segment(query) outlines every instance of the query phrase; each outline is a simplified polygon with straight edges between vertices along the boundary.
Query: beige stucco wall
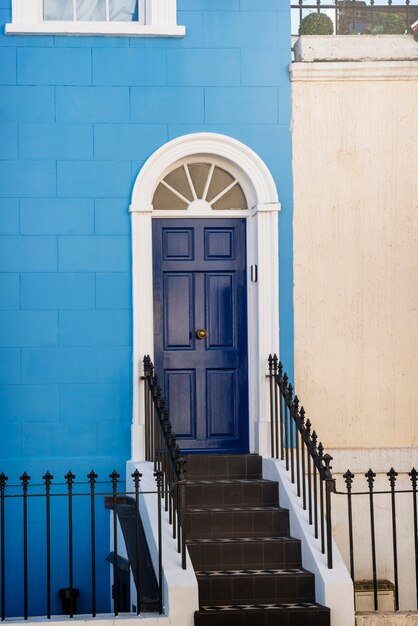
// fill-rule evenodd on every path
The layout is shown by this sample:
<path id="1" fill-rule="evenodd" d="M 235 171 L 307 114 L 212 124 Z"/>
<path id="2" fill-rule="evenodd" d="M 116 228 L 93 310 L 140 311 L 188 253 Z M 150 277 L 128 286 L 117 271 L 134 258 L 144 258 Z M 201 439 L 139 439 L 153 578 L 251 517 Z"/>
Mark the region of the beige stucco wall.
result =
<path id="1" fill-rule="evenodd" d="M 294 63 L 292 69 L 293 114 L 295 379 L 297 392 L 323 443 L 332 448 L 418 447 L 418 363 L 417 359 L 418 311 L 418 61 L 380 62 Z"/>

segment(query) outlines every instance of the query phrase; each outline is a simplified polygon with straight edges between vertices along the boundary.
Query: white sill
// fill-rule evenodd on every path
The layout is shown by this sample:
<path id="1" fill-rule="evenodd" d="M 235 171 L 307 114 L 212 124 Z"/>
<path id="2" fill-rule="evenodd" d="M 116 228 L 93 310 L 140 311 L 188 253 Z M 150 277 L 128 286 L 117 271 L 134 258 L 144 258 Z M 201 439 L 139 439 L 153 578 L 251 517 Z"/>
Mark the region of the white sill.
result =
<path id="1" fill-rule="evenodd" d="M 136 22 L 91 22 L 45 21 L 37 23 L 9 23 L 5 25 L 5 33 L 9 35 L 73 35 L 98 36 L 161 37 L 181 37 L 185 36 L 185 26 L 173 25 L 143 25 Z"/>

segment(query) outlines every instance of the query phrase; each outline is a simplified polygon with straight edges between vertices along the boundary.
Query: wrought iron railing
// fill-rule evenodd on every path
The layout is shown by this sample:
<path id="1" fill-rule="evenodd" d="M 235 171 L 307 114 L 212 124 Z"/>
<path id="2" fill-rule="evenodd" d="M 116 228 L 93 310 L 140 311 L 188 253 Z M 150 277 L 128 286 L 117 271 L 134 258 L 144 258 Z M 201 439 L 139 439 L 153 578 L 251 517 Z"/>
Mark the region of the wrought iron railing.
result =
<path id="1" fill-rule="evenodd" d="M 347 496 L 347 527 L 349 550 L 350 573 L 352 580 L 356 581 L 354 527 L 360 532 L 362 539 L 369 531 L 370 535 L 370 553 L 374 611 L 378 611 L 378 556 L 381 556 L 382 546 L 378 549 L 376 538 L 376 506 L 379 506 L 380 513 L 377 523 L 381 526 L 384 522 L 382 515 L 382 509 L 384 509 L 384 496 L 390 500 L 390 523 L 391 529 L 385 527 L 385 532 L 389 535 L 388 539 L 390 543 L 390 530 L 392 536 L 391 547 L 393 562 L 393 572 L 394 580 L 393 587 L 395 612 L 399 610 L 399 562 L 405 564 L 407 554 L 414 553 L 415 567 L 415 572 L 408 572 L 407 580 L 415 580 L 416 601 L 418 610 L 418 533 L 417 500 L 417 483 L 418 471 L 414 468 L 407 474 L 412 484 L 410 489 L 404 489 L 397 487 L 398 472 L 391 468 L 386 474 L 389 484 L 389 489 L 375 489 L 376 474 L 371 468 L 363 475 L 367 482 L 367 491 L 353 491 L 355 475 L 349 470 L 343 475 L 345 483 L 345 491 L 336 491 L 337 495 Z M 398 553 L 399 543 L 398 537 L 397 508 L 400 497 L 403 497 L 403 507 L 402 530 L 403 538 L 402 545 L 404 550 L 399 559 Z M 353 499 L 358 500 L 362 512 L 368 508 L 369 529 L 365 528 L 365 521 L 363 516 L 353 514 Z M 408 508 L 404 498 L 410 499 L 410 506 L 413 522 L 410 530 L 405 522 L 405 512 Z M 409 533 L 410 541 L 405 541 Z M 368 507 L 364 501 L 368 499 Z M 362 540 L 362 550 L 364 550 L 364 544 Z M 389 569 L 386 564 L 385 571 Z"/>
<path id="2" fill-rule="evenodd" d="M 22 617 L 26 620 L 31 616 L 45 615 L 48 619 L 61 613 L 58 598 L 66 598 L 66 610 L 61 610 L 71 618 L 78 613 L 95 615 L 108 612 L 109 588 L 107 576 L 103 581 L 105 558 L 100 540 L 109 535 L 104 533 L 104 507 L 111 511 L 113 526 L 113 542 L 112 551 L 107 558 L 112 565 L 113 579 L 113 610 L 115 617 L 122 611 L 131 611 L 131 606 L 121 606 L 122 590 L 120 563 L 124 560 L 118 539 L 118 522 L 123 526 L 121 506 L 128 507 L 135 518 L 135 537 L 131 537 L 133 558 L 125 566 L 132 571 L 136 588 L 136 612 L 163 611 L 161 516 L 157 521 L 159 564 L 154 576 L 158 581 L 150 594 L 150 581 L 141 579 L 140 573 L 145 556 L 150 560 L 139 512 L 141 498 L 154 494 L 160 511 L 163 492 L 161 471 L 156 472 L 156 491 L 142 491 L 140 487 L 141 473 L 136 469 L 132 475 L 133 490 L 120 489 L 120 474 L 115 470 L 104 480 L 99 480 L 99 475 L 92 470 L 84 480 L 76 480 L 76 475 L 70 471 L 59 481 L 48 470 L 42 477 L 42 481 L 34 481 L 25 470 L 15 485 L 4 472 L 0 473 L 0 612 L 2 621 L 9 617 Z M 76 611 L 77 596 L 82 604 L 82 611 Z M 65 569 L 57 573 L 58 563 L 66 564 Z M 63 582 L 69 587 L 59 589 Z M 129 589 L 129 580 L 123 585 Z M 98 564 L 99 551 L 102 559 Z"/>
<path id="3" fill-rule="evenodd" d="M 392 467 L 386 474 L 390 489 L 375 489 L 376 473 L 371 469 L 364 475 L 367 481 L 367 491 L 353 491 L 354 475 L 349 469 L 344 475 L 345 491 L 337 490 L 336 480 L 331 471 L 332 456 L 324 453 L 324 448 L 305 413 L 283 368 L 276 355 L 270 355 L 268 359 L 268 371 L 270 400 L 271 456 L 283 461 L 302 503 L 303 509 L 308 511 L 309 524 L 314 526 L 315 538 L 320 538 L 321 552 L 326 555 L 329 569 L 333 567 L 332 544 L 332 508 L 337 502 L 335 498 L 343 496 L 347 498 L 346 508 L 340 501 L 338 527 L 347 533 L 349 567 L 352 580 L 356 584 L 355 551 L 355 529 L 359 536 L 359 543 L 363 552 L 365 548 L 364 536 L 370 535 L 370 569 L 362 567 L 362 575 L 369 571 L 372 587 L 374 610 L 378 611 L 378 562 L 385 573 L 393 566 L 394 610 L 399 611 L 399 563 L 405 564 L 408 555 L 414 554 L 414 572 L 407 572 L 407 581 L 415 580 L 416 602 L 418 611 L 418 506 L 417 502 L 418 472 L 414 467 L 408 474 L 411 488 L 399 488 L 398 473 Z M 376 541 L 376 499 L 380 512 L 379 525 L 386 523 L 384 543 Z M 403 541 L 399 542 L 397 504 L 402 495 L 404 499 L 402 503 Z M 382 520 L 382 511 L 385 507 L 384 496 L 390 499 L 387 504 L 388 514 Z M 388 542 L 391 543 L 392 556 L 386 554 Z M 405 522 L 405 515 L 409 512 L 412 522 Z M 357 511 L 353 505 L 354 500 L 360 503 Z M 405 497 L 410 499 L 409 506 L 405 503 Z M 410 536 L 409 546 L 404 539 Z M 398 555 L 400 543 L 403 553 Z M 408 610 L 415 609 L 409 605 Z"/>
<path id="4" fill-rule="evenodd" d="M 369 0 L 335 0 L 334 2 L 305 0 L 300 0 L 291 4 L 292 30 L 292 35 L 297 37 L 301 20 L 308 14 L 313 12 L 326 13 L 334 21 L 334 34 L 368 33 L 372 31 L 374 25 L 381 15 L 396 13 L 404 19 L 408 32 L 411 32 L 411 26 L 418 18 L 418 4 L 410 0 Z"/>
<path id="5" fill-rule="evenodd" d="M 181 555 L 183 569 L 186 569 L 186 545 L 183 520 L 183 515 L 185 507 L 185 459 L 181 456 L 172 427 L 154 366 L 150 357 L 146 355 L 143 360 L 145 388 L 145 460 L 153 462 L 155 471 L 162 472 L 162 492 L 165 510 L 169 515 L 169 522 L 173 530 L 173 538 L 177 540 L 178 551 Z"/>
<path id="6" fill-rule="evenodd" d="M 303 406 L 299 407 L 299 398 L 293 395 L 293 387 L 288 381 L 288 375 L 284 373 L 282 364 L 275 354 L 268 357 L 268 373 L 270 393 L 271 457 L 284 461 L 292 482 L 296 487 L 298 497 L 301 497 L 303 509 L 308 511 L 309 524 L 314 527 L 315 538 L 320 540 L 322 553 L 327 555 L 328 568 L 333 568 L 332 541 L 332 527 L 331 494 L 335 489 L 335 481 L 332 475 L 330 462 L 333 458 L 328 454 L 324 454 L 324 448 L 317 435 L 305 413 Z"/>

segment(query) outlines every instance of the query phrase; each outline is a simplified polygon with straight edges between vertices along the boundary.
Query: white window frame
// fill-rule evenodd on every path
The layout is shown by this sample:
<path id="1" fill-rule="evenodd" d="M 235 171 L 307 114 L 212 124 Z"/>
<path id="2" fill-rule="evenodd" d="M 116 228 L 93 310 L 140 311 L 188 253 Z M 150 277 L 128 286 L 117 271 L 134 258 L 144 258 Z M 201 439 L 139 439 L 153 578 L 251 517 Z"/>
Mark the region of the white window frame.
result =
<path id="1" fill-rule="evenodd" d="M 177 25 L 177 11 L 176 0 L 139 0 L 139 15 L 146 15 L 146 23 L 139 21 L 126 22 L 108 21 L 57 21 L 43 20 L 43 0 L 12 0 L 12 22 L 5 25 L 5 34 L 42 35 L 93 35 L 126 36 L 132 37 L 139 36 L 149 36 L 181 37 L 185 35 L 185 27 Z"/>

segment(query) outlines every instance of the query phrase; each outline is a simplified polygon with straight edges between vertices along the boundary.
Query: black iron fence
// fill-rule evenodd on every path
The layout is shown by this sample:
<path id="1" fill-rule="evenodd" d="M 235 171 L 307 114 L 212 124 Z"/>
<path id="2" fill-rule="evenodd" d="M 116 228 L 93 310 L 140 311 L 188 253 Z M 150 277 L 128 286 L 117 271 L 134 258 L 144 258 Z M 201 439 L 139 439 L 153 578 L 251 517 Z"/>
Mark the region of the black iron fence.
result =
<path id="1" fill-rule="evenodd" d="M 369 469 L 367 473 L 356 477 L 349 469 L 343 476 L 345 484 L 345 491 L 336 491 L 336 494 L 347 497 L 347 527 L 349 550 L 350 572 L 352 579 L 356 581 L 356 570 L 354 528 L 362 535 L 370 537 L 370 567 L 372 583 L 374 611 L 378 610 L 378 594 L 379 580 L 378 575 L 379 561 L 382 566 L 382 550 L 389 545 L 392 553 L 394 606 L 395 611 L 399 611 L 399 564 L 404 568 L 408 555 L 413 554 L 414 558 L 415 571 L 407 572 L 406 578 L 410 581 L 415 580 L 416 601 L 418 606 L 418 534 L 417 511 L 417 471 L 414 467 L 408 474 L 412 488 L 406 489 L 398 486 L 398 473 L 392 467 L 386 474 L 388 485 L 387 489 L 376 488 L 376 473 Z M 404 551 L 399 556 L 399 515 L 397 511 L 400 498 L 402 498 L 402 514 L 400 528 L 403 538 Z M 379 548 L 376 538 L 377 525 L 382 526 L 386 521 L 385 534 L 386 543 L 379 542 Z M 353 491 L 353 484 L 360 485 L 362 479 L 365 490 Z M 354 512 L 353 501 L 358 501 L 357 516 Z M 412 526 L 407 519 L 408 511 L 412 520 Z M 368 514 L 368 524 L 364 516 L 365 510 Z M 385 519 L 382 519 L 382 511 L 385 511 Z M 385 571 L 389 570 L 386 564 Z M 379 512 L 375 513 L 378 506 Z"/>
<path id="2" fill-rule="evenodd" d="M 335 481 L 332 476 L 330 463 L 333 457 L 324 453 L 324 448 L 310 422 L 306 417 L 303 406 L 299 407 L 299 398 L 293 395 L 293 388 L 276 355 L 270 355 L 268 359 L 268 374 L 270 390 L 271 457 L 284 460 L 292 482 L 296 485 L 297 495 L 302 498 L 303 509 L 308 511 L 309 524 L 314 526 L 315 539 L 320 537 L 322 553 L 327 555 L 328 568 L 333 568 L 332 544 L 331 494 L 335 489 Z"/>
<path id="3" fill-rule="evenodd" d="M 340 501 L 338 527 L 346 529 L 349 549 L 349 564 L 352 580 L 356 584 L 355 547 L 355 529 L 361 541 L 359 546 L 365 551 L 364 537 L 370 538 L 370 567 L 365 566 L 363 553 L 361 573 L 370 572 L 374 609 L 378 611 L 379 564 L 385 573 L 392 567 L 393 575 L 394 610 L 399 611 L 399 563 L 405 580 L 414 582 L 418 610 L 418 558 L 417 471 L 414 467 L 408 474 L 410 483 L 407 489 L 404 484 L 399 487 L 398 474 L 392 467 L 386 474 L 388 488 L 376 488 L 376 473 L 370 469 L 364 476 L 367 482 L 367 490 L 353 491 L 355 475 L 349 470 L 343 475 L 345 491 L 336 490 L 336 480 L 331 471 L 331 456 L 324 453 L 324 448 L 305 413 L 283 368 L 276 355 L 270 355 L 268 359 L 268 370 L 270 401 L 271 457 L 283 461 L 302 503 L 303 509 L 308 511 L 309 524 L 314 526 L 315 538 L 320 538 L 321 550 L 327 557 L 328 568 L 333 568 L 332 545 L 332 509 L 337 503 L 336 496 L 346 496 L 347 504 L 341 517 L 341 505 Z M 409 542 L 402 541 L 403 554 L 399 555 L 399 514 L 397 507 L 400 497 L 403 497 L 401 526 L 402 538 L 409 537 Z M 385 532 L 378 543 L 376 539 L 376 521 Z M 411 553 L 414 561 L 413 571 L 404 571 Z M 387 544 L 391 544 L 392 564 L 388 563 Z M 359 509 L 354 508 L 354 501 L 359 501 Z M 379 475 L 379 486 L 383 478 Z M 376 516 L 376 506 L 380 512 Z"/>
<path id="4" fill-rule="evenodd" d="M 291 4 L 291 21 L 292 35 L 297 36 L 299 32 L 299 26 L 303 18 L 310 13 L 314 12 L 327 14 L 333 21 L 335 34 L 371 33 L 375 24 L 382 15 L 397 14 L 404 19 L 408 32 L 411 32 L 411 26 L 418 18 L 418 4 L 410 0 L 362 0 L 336 0 L 332 2 L 326 2 L 307 0 L 301 0 Z"/>
<path id="5" fill-rule="evenodd" d="M 98 565 L 97 556 L 98 547 L 103 553 L 103 533 L 97 538 L 98 518 L 103 518 L 104 508 L 110 510 L 113 520 L 113 547 L 108 559 L 112 566 L 113 578 L 112 599 L 114 615 L 131 610 L 133 605 L 138 615 L 143 610 L 163 613 L 163 604 L 161 501 L 168 496 L 164 489 L 162 472 L 157 469 L 155 473 L 156 487 L 155 491 L 141 491 L 140 484 L 142 474 L 137 470 L 132 474 L 133 488 L 129 491 L 121 487 L 120 474 L 114 470 L 106 480 L 101 480 L 93 470 L 80 481 L 70 470 L 59 482 L 48 470 L 42 477 L 42 482 L 34 482 L 26 471 L 14 485 L 4 473 L 0 474 L 0 607 L 2 622 L 8 617 L 23 617 L 26 621 L 30 615 L 45 615 L 49 620 L 56 609 L 58 596 L 63 600 L 63 612 L 71 617 L 79 613 L 76 607 L 78 595 L 88 599 L 90 615 L 95 618 L 99 611 L 97 596 L 107 596 L 109 588 L 109 577 L 97 576 L 98 567 L 103 571 L 103 562 Z M 158 566 L 153 570 L 140 515 L 141 499 L 145 496 L 156 497 L 157 506 Z M 132 572 L 136 588 L 136 597 L 132 603 L 126 600 L 129 596 L 129 576 L 122 582 L 121 562 L 127 564 L 125 570 Z M 65 571 L 53 576 L 52 569 L 60 558 L 65 564 Z M 122 530 L 129 560 L 124 557 L 125 550 L 121 551 L 118 521 Z M 140 574 L 148 571 L 147 580 Z M 85 600 L 83 614 L 88 613 Z M 80 552 L 84 561 L 80 567 Z M 86 586 L 79 586 L 82 579 Z M 156 580 L 153 586 L 152 574 Z"/>
<path id="6" fill-rule="evenodd" d="M 148 354 L 143 360 L 145 387 L 145 451 L 146 461 L 153 461 L 155 471 L 161 472 L 163 485 L 161 493 L 163 494 L 165 511 L 169 513 L 169 522 L 172 526 L 173 532 L 173 538 L 177 540 L 178 551 L 181 555 L 183 569 L 186 569 L 186 545 L 183 520 L 183 514 L 185 507 L 185 459 L 181 456 L 172 427 L 154 366 Z"/>

